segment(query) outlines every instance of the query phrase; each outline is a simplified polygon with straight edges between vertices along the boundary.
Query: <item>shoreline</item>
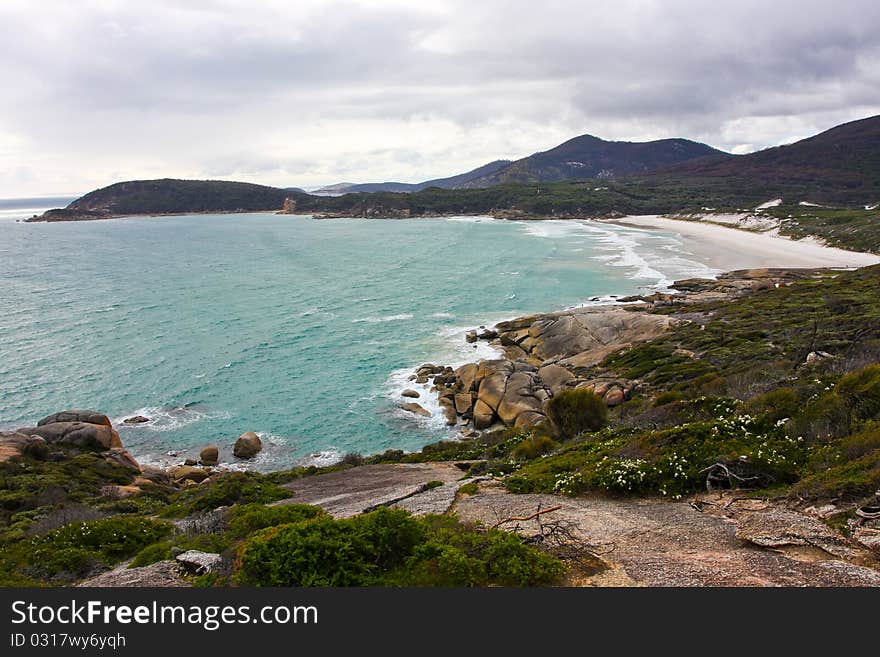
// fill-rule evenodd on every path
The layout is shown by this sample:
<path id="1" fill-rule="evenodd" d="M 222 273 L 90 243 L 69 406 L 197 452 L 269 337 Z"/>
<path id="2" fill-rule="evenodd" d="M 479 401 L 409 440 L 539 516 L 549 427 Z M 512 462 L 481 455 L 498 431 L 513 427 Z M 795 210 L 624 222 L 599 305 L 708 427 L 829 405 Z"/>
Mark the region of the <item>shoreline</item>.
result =
<path id="1" fill-rule="evenodd" d="M 705 259 L 713 268 L 726 272 L 742 269 L 779 267 L 788 268 L 856 268 L 880 263 L 880 255 L 828 246 L 813 240 L 796 240 L 775 234 L 755 232 L 709 222 L 674 219 L 657 215 L 639 215 L 610 220 L 595 220 L 599 222 L 641 229 L 656 230 L 672 232 L 699 248 L 692 256 Z"/>

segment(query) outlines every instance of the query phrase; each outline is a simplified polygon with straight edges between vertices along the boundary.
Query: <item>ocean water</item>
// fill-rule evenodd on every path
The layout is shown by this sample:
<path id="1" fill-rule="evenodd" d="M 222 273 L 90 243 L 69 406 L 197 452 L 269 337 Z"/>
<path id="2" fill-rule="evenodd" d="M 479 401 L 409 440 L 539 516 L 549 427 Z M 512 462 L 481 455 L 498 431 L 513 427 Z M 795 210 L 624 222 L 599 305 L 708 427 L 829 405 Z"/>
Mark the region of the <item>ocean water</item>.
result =
<path id="1" fill-rule="evenodd" d="M 390 448 L 410 450 L 451 435 L 440 416 L 420 419 L 397 408 L 414 367 L 426 362 L 455 365 L 494 355 L 488 344 L 468 345 L 463 337 L 467 329 L 528 313 L 555 310 L 665 286 L 678 277 L 716 274 L 686 250 L 673 234 L 587 222 L 560 221 L 518 222 L 470 217 L 402 220 L 318 219 L 262 213 L 135 218 L 76 223 L 20 224 L 9 210 L 0 219 L 0 428 L 26 425 L 53 411 L 83 407 L 105 412 L 116 422 L 126 446 L 144 463 L 169 464 L 194 455 L 208 442 L 220 445 L 222 462 L 231 462 L 231 444 L 244 430 L 260 433 L 266 448 L 248 467 L 274 469 L 300 463 L 330 463 L 347 452 L 374 453 Z M 120 421 L 137 413 L 152 418 L 148 424 L 126 428 Z M 424 396 L 418 402 L 435 411 L 437 402 Z"/>

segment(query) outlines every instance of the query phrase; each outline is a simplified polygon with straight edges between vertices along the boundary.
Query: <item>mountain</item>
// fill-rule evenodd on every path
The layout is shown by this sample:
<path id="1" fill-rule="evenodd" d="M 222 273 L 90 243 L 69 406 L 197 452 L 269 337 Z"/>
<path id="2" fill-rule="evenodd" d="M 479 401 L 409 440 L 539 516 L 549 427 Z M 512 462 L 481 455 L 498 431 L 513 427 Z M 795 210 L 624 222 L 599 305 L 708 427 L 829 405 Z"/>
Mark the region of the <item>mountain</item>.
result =
<path id="1" fill-rule="evenodd" d="M 481 188 L 510 183 L 556 182 L 566 180 L 600 178 L 618 178 L 640 174 L 688 161 L 710 157 L 725 160 L 729 155 L 704 144 L 684 139 L 666 139 L 648 142 L 626 142 L 606 141 L 591 135 L 583 135 L 567 141 L 552 149 L 517 160 L 496 171 L 466 181 L 458 188 Z"/>
<path id="2" fill-rule="evenodd" d="M 510 160 L 497 160 L 462 174 L 444 178 L 434 179 L 418 183 L 408 183 L 392 182 L 355 184 L 351 183 L 341 183 L 324 187 L 312 193 L 319 194 L 340 194 L 365 192 L 369 193 L 378 192 L 404 192 L 408 193 L 415 192 L 431 187 L 436 187 L 444 189 L 456 189 L 465 187 L 470 180 L 493 174 L 510 164 Z"/>
<path id="3" fill-rule="evenodd" d="M 649 178 L 661 180 L 701 180 L 707 183 L 723 184 L 731 191 L 743 190 L 748 187 L 760 186 L 792 202 L 803 201 L 856 204 L 862 201 L 876 203 L 880 198 L 880 115 L 840 125 L 819 134 L 791 144 L 772 148 L 745 155 L 684 163 L 648 174 Z"/>

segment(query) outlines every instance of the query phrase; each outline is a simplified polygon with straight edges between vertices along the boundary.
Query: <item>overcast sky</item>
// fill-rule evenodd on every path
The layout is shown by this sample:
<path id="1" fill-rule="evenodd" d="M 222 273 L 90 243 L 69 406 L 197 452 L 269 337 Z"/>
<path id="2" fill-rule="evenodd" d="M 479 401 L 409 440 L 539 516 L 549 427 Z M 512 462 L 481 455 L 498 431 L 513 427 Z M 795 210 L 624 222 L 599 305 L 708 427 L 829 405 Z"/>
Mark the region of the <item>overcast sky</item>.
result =
<path id="1" fill-rule="evenodd" d="M 880 17 L 875 0 L 602 1 L 416 0 L 144 2 L 0 0 L 0 197 L 83 192 L 121 180 L 166 177 L 229 179 L 308 188 L 341 181 L 420 180 L 459 173 L 498 158 L 519 158 L 584 133 L 623 141 L 685 136 L 730 151 L 745 152 L 801 138 L 849 120 L 880 114 Z"/>

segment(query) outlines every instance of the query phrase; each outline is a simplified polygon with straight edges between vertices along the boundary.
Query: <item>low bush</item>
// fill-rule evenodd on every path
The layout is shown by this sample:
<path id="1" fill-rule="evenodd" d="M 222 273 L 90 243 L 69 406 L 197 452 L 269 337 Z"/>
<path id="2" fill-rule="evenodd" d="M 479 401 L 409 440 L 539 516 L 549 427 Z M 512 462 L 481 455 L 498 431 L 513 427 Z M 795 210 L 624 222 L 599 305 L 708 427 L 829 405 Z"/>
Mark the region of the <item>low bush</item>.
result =
<path id="1" fill-rule="evenodd" d="M 880 419 L 880 364 L 875 364 L 851 373 L 841 378 L 836 387 L 836 391 L 852 414 L 854 420 Z"/>
<path id="2" fill-rule="evenodd" d="M 239 552 L 236 579 L 240 584 L 259 586 L 447 586 L 536 585 L 554 583 L 562 575 L 562 566 L 556 559 L 524 544 L 518 536 L 498 530 L 483 531 L 449 517 L 437 516 L 414 518 L 404 511 L 384 508 L 371 513 L 340 520 L 324 516 L 263 530 L 244 543 Z"/>
<path id="3" fill-rule="evenodd" d="M 531 460 L 548 453 L 554 450 L 559 444 L 547 435 L 538 435 L 533 435 L 519 443 L 512 451 L 511 455 L 514 459 L 521 460 Z"/>
<path id="4" fill-rule="evenodd" d="M 161 514 L 166 517 L 182 517 L 196 512 L 212 510 L 222 506 L 230 506 L 234 504 L 259 503 L 269 503 L 291 497 L 292 493 L 267 480 L 259 473 L 249 472 L 233 472 L 218 477 L 210 482 L 185 489 L 172 498 L 171 502 Z"/>
<path id="5" fill-rule="evenodd" d="M 591 391 L 584 389 L 564 390 L 547 401 L 546 406 L 546 412 L 555 434 L 560 440 L 569 440 L 585 432 L 598 431 L 608 422 L 608 410 L 603 400 Z"/>
<path id="6" fill-rule="evenodd" d="M 253 503 L 234 507 L 229 514 L 228 521 L 229 531 L 234 537 L 243 538 L 259 530 L 279 525 L 299 522 L 316 518 L 325 515 L 324 511 L 318 507 L 299 504 L 287 504 L 276 506 L 267 506 L 260 504 Z"/>
<path id="7" fill-rule="evenodd" d="M 74 522 L 31 539 L 20 552 L 24 567 L 44 577 L 58 577 L 62 579 L 70 579 L 82 576 L 99 566 L 109 566 L 137 553 L 145 547 L 162 539 L 171 533 L 172 526 L 168 523 L 141 518 L 115 517 L 88 522 Z"/>

